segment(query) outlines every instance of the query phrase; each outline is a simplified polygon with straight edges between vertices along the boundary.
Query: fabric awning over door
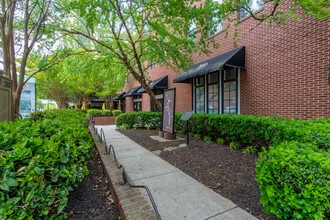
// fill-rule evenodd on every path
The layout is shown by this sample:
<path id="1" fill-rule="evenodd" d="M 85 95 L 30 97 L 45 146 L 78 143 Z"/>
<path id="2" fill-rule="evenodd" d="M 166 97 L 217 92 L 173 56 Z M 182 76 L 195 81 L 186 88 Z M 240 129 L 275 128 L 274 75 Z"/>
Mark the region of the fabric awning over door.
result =
<path id="1" fill-rule="evenodd" d="M 137 95 L 141 95 L 142 94 L 138 92 L 142 87 L 143 86 L 138 86 L 136 87 L 135 87 L 128 91 L 124 96 L 125 97 Z"/>
<path id="2" fill-rule="evenodd" d="M 165 76 L 152 81 L 149 86 L 151 90 L 156 89 L 167 89 L 168 87 L 168 77 L 167 75 Z M 145 92 L 145 90 L 143 87 L 138 91 L 141 93 Z"/>
<path id="3" fill-rule="evenodd" d="M 173 79 L 173 83 L 186 82 L 192 78 L 203 75 L 213 72 L 218 71 L 227 67 L 241 68 L 245 68 L 245 46 L 242 46 L 238 48 L 222 54 L 218 56 L 211 58 L 207 60 L 194 65 L 188 68 L 187 72 L 184 72 L 179 75 Z"/>

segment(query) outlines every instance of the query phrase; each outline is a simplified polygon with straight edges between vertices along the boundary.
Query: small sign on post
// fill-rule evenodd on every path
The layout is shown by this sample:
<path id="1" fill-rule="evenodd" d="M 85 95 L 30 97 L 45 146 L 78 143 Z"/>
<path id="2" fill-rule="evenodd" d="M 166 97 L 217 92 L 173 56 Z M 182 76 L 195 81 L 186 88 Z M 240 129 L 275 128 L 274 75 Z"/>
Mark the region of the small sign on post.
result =
<path id="1" fill-rule="evenodd" d="M 186 144 L 188 147 L 189 143 L 189 135 L 188 126 L 188 122 L 190 118 L 194 112 L 192 111 L 187 111 L 181 116 L 180 120 L 186 121 L 186 131 L 187 137 Z"/>

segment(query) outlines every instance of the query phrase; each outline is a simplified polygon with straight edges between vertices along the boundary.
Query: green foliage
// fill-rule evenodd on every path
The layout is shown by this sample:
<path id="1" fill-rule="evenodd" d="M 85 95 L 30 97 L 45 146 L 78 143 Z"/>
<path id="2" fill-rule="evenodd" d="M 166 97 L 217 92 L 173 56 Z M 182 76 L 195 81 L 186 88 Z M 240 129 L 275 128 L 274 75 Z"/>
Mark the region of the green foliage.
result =
<path id="1" fill-rule="evenodd" d="M 126 113 L 123 113 L 117 116 L 116 119 L 116 124 L 117 128 L 121 129 L 142 128 L 147 128 L 157 129 L 161 127 L 162 117 L 161 113 L 159 112 L 130 112 Z"/>
<path id="2" fill-rule="evenodd" d="M 103 110 L 99 109 L 88 109 L 87 112 L 87 116 L 90 117 L 108 116 L 112 116 L 113 114 L 113 112 L 112 111 L 107 109 Z"/>
<path id="3" fill-rule="evenodd" d="M 87 116 L 92 117 L 96 117 L 101 116 L 102 110 L 100 109 L 88 109 L 87 112 Z"/>
<path id="4" fill-rule="evenodd" d="M 202 137 L 198 134 L 194 134 L 193 137 L 197 139 L 200 139 Z"/>
<path id="5" fill-rule="evenodd" d="M 121 114 L 122 114 L 122 111 L 120 110 L 112 110 L 112 114 L 116 117 Z"/>
<path id="6" fill-rule="evenodd" d="M 256 154 L 258 151 L 256 147 L 254 146 L 247 146 L 244 150 L 243 148 L 243 152 L 249 154 Z"/>
<path id="7" fill-rule="evenodd" d="M 102 110 L 101 112 L 101 116 L 112 116 L 112 111 L 110 110 L 104 109 L 106 110 Z"/>
<path id="8" fill-rule="evenodd" d="M 204 136 L 203 139 L 205 142 L 211 142 L 212 140 L 210 136 Z"/>
<path id="9" fill-rule="evenodd" d="M 217 138 L 216 143 L 220 144 L 221 145 L 225 144 L 224 143 L 224 139 L 222 138 Z"/>
<path id="10" fill-rule="evenodd" d="M 260 153 L 259 160 L 256 167 L 257 175 L 256 179 L 260 187 L 261 195 L 261 202 L 264 206 L 266 212 L 276 215 L 280 219 L 329 219 L 330 215 L 330 174 L 330 155 L 328 151 L 320 150 L 313 144 L 301 143 L 294 141 L 290 142 L 284 142 Z"/>
<path id="11" fill-rule="evenodd" d="M 229 145 L 229 146 L 231 149 L 235 149 L 236 150 L 240 148 L 240 145 L 238 143 L 234 142 L 230 142 Z"/>
<path id="12" fill-rule="evenodd" d="M 67 203 L 69 191 L 88 174 L 87 165 L 87 160 L 91 155 L 90 147 L 92 146 L 92 140 L 87 128 L 85 113 L 72 110 L 64 110 L 60 111 L 48 111 L 41 113 L 33 113 L 30 119 L 19 120 L 9 123 L 0 123 L 0 219 L 30 219 L 61 218 L 63 210 Z"/>

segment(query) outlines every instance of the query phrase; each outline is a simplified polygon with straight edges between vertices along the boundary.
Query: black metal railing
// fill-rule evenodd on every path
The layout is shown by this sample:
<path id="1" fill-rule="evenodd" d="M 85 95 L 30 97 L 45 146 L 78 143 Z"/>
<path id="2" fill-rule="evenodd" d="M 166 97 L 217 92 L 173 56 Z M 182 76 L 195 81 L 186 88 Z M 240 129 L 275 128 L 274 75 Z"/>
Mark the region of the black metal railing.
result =
<path id="1" fill-rule="evenodd" d="M 146 185 L 135 185 L 132 183 L 131 183 L 129 179 L 126 171 L 123 165 L 120 164 L 116 156 L 116 154 L 113 145 L 109 145 L 107 144 L 105 134 L 103 129 L 101 127 L 100 133 L 99 133 L 94 121 L 92 117 L 91 119 L 90 117 L 89 124 L 97 135 L 98 137 L 98 141 L 102 144 L 103 142 L 105 149 L 105 155 L 111 155 L 111 153 L 113 154 L 115 161 L 116 166 L 118 169 L 122 169 L 123 186 L 124 184 L 128 184 L 131 188 L 143 188 L 145 189 L 147 193 L 151 203 L 154 211 L 156 215 L 158 220 L 161 220 L 160 214 L 159 213 L 155 202 L 149 189 Z"/>

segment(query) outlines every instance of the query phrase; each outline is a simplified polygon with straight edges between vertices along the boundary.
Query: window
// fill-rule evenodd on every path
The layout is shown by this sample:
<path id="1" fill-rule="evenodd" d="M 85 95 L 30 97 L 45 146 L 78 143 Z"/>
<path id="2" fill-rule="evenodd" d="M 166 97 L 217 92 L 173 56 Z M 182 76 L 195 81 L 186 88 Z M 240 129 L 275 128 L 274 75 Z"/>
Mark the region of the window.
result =
<path id="1" fill-rule="evenodd" d="M 151 67 L 149 68 L 154 69 L 156 66 L 156 62 L 152 61 L 151 63 Z"/>
<path id="2" fill-rule="evenodd" d="M 133 110 L 137 112 L 138 111 L 142 111 L 142 100 L 141 95 L 135 95 L 137 96 L 133 96 L 133 102 L 134 102 L 133 106 Z"/>
<path id="3" fill-rule="evenodd" d="M 189 39 L 195 41 L 197 40 L 197 28 L 195 22 L 196 21 L 192 21 L 189 28 L 187 35 L 187 39 Z"/>
<path id="4" fill-rule="evenodd" d="M 163 101 L 163 89 L 154 89 L 154 91 L 153 91 L 155 96 L 156 96 L 157 101 L 162 105 Z M 154 112 L 156 111 L 156 108 L 152 101 L 150 100 L 151 111 Z"/>
<path id="5" fill-rule="evenodd" d="M 246 4 L 240 9 L 239 16 L 240 19 L 244 18 L 248 16 L 249 16 L 249 12 L 247 11 L 254 12 L 262 8 L 263 8 L 264 4 L 264 0 L 246 0 L 247 4 Z"/>
<path id="6" fill-rule="evenodd" d="M 229 69 L 224 71 L 223 78 L 223 88 L 222 95 L 223 99 L 222 112 L 225 114 L 233 114 L 237 113 L 237 97 L 238 92 L 237 83 L 237 70 L 235 69 Z"/>
<path id="7" fill-rule="evenodd" d="M 195 78 L 195 83 L 196 101 L 195 107 L 196 105 L 196 113 L 200 113 L 205 112 L 204 106 L 205 108 L 204 99 L 205 95 L 204 94 L 204 76 L 200 76 L 200 77 Z"/>
<path id="8" fill-rule="evenodd" d="M 208 113 L 219 113 L 219 74 L 220 73 L 216 72 L 208 75 Z"/>
<path id="9" fill-rule="evenodd" d="M 211 23 L 210 25 L 210 29 L 208 33 L 208 36 L 211 36 L 222 30 L 222 23 L 220 18 L 218 17 L 211 17 L 209 21 Z M 222 0 L 213 0 L 213 1 L 218 3 L 219 4 L 223 3 L 222 2 Z"/>

